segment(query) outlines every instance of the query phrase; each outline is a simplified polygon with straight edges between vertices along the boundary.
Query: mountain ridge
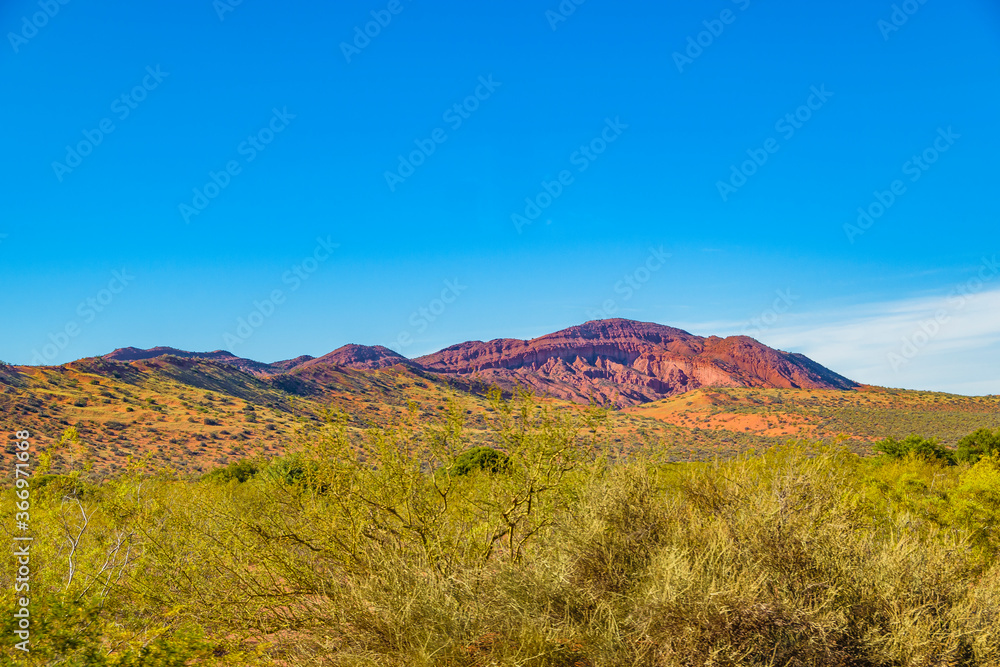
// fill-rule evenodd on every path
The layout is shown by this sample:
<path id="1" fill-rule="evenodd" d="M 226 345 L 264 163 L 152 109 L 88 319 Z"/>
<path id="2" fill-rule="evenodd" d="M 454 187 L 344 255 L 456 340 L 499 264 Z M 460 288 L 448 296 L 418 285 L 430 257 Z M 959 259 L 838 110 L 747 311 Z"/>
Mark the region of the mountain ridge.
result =
<path id="1" fill-rule="evenodd" d="M 596 401 L 622 408 L 658 400 L 701 387 L 751 387 L 797 389 L 854 389 L 860 385 L 801 354 L 775 350 L 748 336 L 703 337 L 666 325 L 617 318 L 591 321 L 528 340 L 508 338 L 457 343 L 434 353 L 410 359 L 383 346 L 348 344 L 320 357 L 302 356 L 269 364 L 239 357 L 225 350 L 197 353 L 162 346 L 145 350 L 123 347 L 100 358 L 109 360 L 131 362 L 166 356 L 202 359 L 227 364 L 259 377 L 295 374 L 324 365 L 367 371 L 401 365 L 442 376 L 504 387 L 527 386 L 536 392 L 578 402 Z"/>

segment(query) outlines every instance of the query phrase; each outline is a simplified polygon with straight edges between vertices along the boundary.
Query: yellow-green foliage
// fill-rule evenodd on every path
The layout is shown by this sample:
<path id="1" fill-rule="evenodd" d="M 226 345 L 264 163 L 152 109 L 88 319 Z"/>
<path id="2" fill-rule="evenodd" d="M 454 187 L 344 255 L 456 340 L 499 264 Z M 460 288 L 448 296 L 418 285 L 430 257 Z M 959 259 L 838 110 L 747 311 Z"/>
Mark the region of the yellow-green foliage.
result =
<path id="1" fill-rule="evenodd" d="M 233 475 L 195 482 L 131 474 L 94 488 L 75 478 L 52 480 L 33 496 L 37 562 L 33 551 L 33 651 L 26 660 L 5 642 L 5 655 L 31 665 L 333 665 L 485 667 L 489 665 L 704 667 L 1000 665 L 1000 568 L 996 530 L 1000 509 L 1000 456 L 954 465 L 915 456 L 894 460 L 862 458 L 842 449 L 792 445 L 715 463 L 665 464 L 652 451 L 617 463 L 607 460 L 600 435 L 607 415 L 595 410 L 575 416 L 547 411 L 524 396 L 506 402 L 495 394 L 491 445 L 509 457 L 504 471 L 456 468 L 469 446 L 458 407 L 436 424 L 411 423 L 355 441 L 336 414 L 292 459 L 257 468 L 254 476 Z M 0 585 L 11 588 L 12 567 L 0 572 Z M 1 524 L 6 531 L 14 519 L 7 501 Z M 4 624 L 12 610 L 5 597 Z"/>

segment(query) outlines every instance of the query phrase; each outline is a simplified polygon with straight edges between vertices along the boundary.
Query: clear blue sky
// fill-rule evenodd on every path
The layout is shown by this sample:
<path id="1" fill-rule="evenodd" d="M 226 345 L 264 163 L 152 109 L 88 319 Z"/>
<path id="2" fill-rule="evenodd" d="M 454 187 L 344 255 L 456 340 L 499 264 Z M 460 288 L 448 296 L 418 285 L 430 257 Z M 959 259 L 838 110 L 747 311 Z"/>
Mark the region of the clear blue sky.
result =
<path id="1" fill-rule="evenodd" d="M 901 386 L 1000 394 L 993 298 L 1000 276 L 990 276 L 946 321 L 899 370 L 889 356 L 1000 248 L 997 157 L 1000 153 L 1000 8 L 989 0 L 929 0 L 893 17 L 893 2 L 810 3 L 752 0 L 660 3 L 588 0 L 563 17 L 557 0 L 499 3 L 406 0 L 278 3 L 271 0 L 181 0 L 165 3 L 12 0 L 0 5 L 3 151 L 0 167 L 0 257 L 4 324 L 0 329 L 0 360 L 57 363 L 126 346 L 226 350 L 264 361 L 327 352 L 348 342 L 387 345 L 413 357 L 462 340 L 536 336 L 604 314 L 682 326 L 702 335 L 750 332 L 762 341 L 801 351 L 858 380 Z M 893 185 L 903 193 L 861 235 L 844 229 Z M 844 321 L 865 351 L 864 364 L 823 344 Z M 419 147 L 435 147 L 412 172 L 398 161 Z M 744 182 L 730 171 L 755 155 L 762 162 Z M 962 344 L 952 340 L 977 326 L 983 335 Z M 778 289 L 794 295 L 771 316 Z M 926 151 L 937 160 L 920 168 L 909 161 Z M 541 214 L 528 226 L 511 217 Z M 525 198 L 549 205 L 534 212 Z"/>

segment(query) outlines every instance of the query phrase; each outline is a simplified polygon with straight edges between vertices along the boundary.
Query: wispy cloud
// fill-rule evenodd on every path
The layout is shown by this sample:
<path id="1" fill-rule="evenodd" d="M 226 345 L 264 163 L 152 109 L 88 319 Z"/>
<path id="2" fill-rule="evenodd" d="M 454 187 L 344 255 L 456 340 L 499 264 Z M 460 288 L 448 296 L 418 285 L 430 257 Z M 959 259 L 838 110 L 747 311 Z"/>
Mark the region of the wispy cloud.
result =
<path id="1" fill-rule="evenodd" d="M 1000 394 L 1000 289 L 984 290 L 984 281 L 972 281 L 973 289 L 963 289 L 963 284 L 944 294 L 807 311 L 798 309 L 755 337 L 771 347 L 802 353 L 837 372 L 864 383 L 884 386 L 934 390 L 973 395 Z M 712 332 L 718 335 L 738 335 L 744 332 L 746 322 L 716 321 L 681 325 L 698 333 Z"/>

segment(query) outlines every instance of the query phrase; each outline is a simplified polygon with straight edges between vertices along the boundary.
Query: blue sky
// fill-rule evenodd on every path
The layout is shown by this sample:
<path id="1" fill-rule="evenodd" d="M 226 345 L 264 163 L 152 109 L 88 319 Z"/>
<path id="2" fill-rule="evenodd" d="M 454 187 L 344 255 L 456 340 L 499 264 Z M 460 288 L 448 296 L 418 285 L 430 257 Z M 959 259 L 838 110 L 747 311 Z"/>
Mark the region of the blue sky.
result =
<path id="1" fill-rule="evenodd" d="M 414 357 L 462 340 L 536 336 L 603 315 L 680 325 L 700 335 L 749 333 L 764 342 L 805 354 L 861 382 L 969 393 L 999 393 L 1000 276 L 987 273 L 998 244 L 997 157 L 1000 153 L 1000 8 L 986 0 L 871 2 L 809 3 L 715 0 L 697 3 L 620 1 L 491 3 L 407 0 L 278 3 L 270 0 L 183 0 L 149 3 L 16 0 L 0 5 L 3 147 L 0 199 L 0 276 L 6 325 L 0 328 L 0 359 L 13 363 L 58 363 L 126 346 L 224 350 L 265 361 L 327 352 L 346 343 L 383 344 Z M 938 315 L 942 325 L 923 340 L 921 325 Z M 915 335 L 914 353 L 894 360 Z M 875 214 L 858 226 L 859 208 Z"/>

